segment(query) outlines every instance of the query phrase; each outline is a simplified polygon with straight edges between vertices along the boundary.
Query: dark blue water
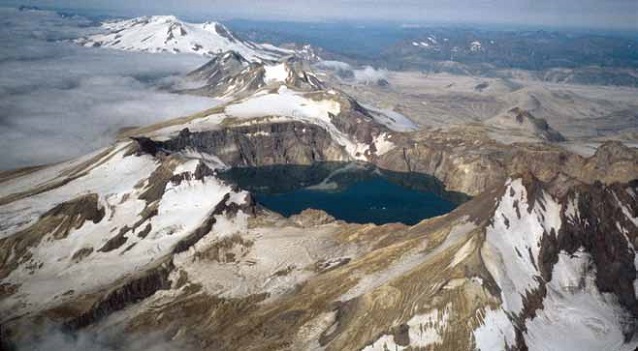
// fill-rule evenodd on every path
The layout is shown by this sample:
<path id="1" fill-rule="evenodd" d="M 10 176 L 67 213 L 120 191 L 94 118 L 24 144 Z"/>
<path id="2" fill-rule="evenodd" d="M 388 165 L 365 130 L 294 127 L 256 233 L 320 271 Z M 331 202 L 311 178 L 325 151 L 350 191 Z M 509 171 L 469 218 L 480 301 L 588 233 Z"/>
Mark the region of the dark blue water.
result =
<path id="1" fill-rule="evenodd" d="M 266 207 L 287 216 L 298 213 L 308 208 L 321 209 L 338 219 L 356 223 L 372 223 L 379 224 L 397 222 L 408 224 L 415 224 L 424 219 L 448 213 L 457 205 L 437 195 L 433 192 L 413 190 L 391 182 L 382 176 L 358 181 L 348 184 L 346 188 L 339 191 L 331 191 L 299 189 L 277 194 L 267 193 L 256 193 L 257 201 Z"/>

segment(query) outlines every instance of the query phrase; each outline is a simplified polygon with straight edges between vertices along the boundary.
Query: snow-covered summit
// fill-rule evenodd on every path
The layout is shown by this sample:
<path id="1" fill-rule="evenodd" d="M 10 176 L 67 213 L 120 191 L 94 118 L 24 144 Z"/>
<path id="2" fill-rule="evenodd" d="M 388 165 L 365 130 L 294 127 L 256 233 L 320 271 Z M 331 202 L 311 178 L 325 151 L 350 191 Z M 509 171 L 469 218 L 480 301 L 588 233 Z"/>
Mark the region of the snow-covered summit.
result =
<path id="1" fill-rule="evenodd" d="M 322 90 L 324 85 L 311 70 L 307 62 L 297 56 L 291 56 L 279 61 L 272 61 L 252 62 L 235 52 L 227 52 L 214 57 L 207 63 L 196 70 L 188 74 L 188 79 L 205 84 L 197 88 L 189 90 L 189 92 L 218 98 L 241 97 L 252 95 L 260 89 L 267 87 L 276 88 L 282 84 L 298 90 L 311 91 Z"/>
<path id="2" fill-rule="evenodd" d="M 217 22 L 193 23 L 184 22 L 171 15 L 165 16 L 147 16 L 124 20 L 105 21 L 101 26 L 105 32 L 78 39 L 75 42 L 88 47 L 102 47 L 130 51 L 184 53 L 190 53 L 208 56 L 214 56 L 225 51 L 235 51 L 251 61 L 275 60 L 287 55 L 295 54 L 293 50 L 284 49 L 268 44 L 259 44 L 240 39 L 226 27 L 222 24 Z"/>

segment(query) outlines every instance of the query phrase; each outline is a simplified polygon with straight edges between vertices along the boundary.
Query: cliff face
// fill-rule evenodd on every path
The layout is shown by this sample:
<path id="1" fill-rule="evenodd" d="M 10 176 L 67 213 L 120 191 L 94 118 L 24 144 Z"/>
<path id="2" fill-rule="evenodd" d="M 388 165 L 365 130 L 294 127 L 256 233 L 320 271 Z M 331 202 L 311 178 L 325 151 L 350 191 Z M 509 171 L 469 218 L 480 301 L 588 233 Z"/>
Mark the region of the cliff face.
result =
<path id="1" fill-rule="evenodd" d="M 465 128 L 447 131 L 395 132 L 380 124 L 371 117 L 368 112 L 353 101 L 340 100 L 343 111 L 330 117 L 332 131 L 323 124 L 316 124 L 311 121 L 279 121 L 266 118 L 244 121 L 229 119 L 223 126 L 201 131 L 184 130 L 168 138 L 135 137 L 143 152 L 154 154 L 160 150 L 170 153 L 192 150 L 219 157 L 226 166 L 308 165 L 314 162 L 345 162 L 355 160 L 366 162 L 390 171 L 431 175 L 439 179 L 449 190 L 475 196 L 489 188 L 504 182 L 507 177 L 528 172 L 544 181 L 550 181 L 557 177 L 565 177 L 588 183 L 598 180 L 606 184 L 631 181 L 638 173 L 638 151 L 617 142 L 608 142 L 600 146 L 594 155 L 587 158 L 568 151 L 557 145 L 536 143 L 507 145 L 499 143 L 486 136 L 483 132 Z M 348 136 L 348 143 L 343 142 L 342 136 Z"/>
<path id="2" fill-rule="evenodd" d="M 433 175 L 446 184 L 449 190 L 462 192 L 472 195 L 477 195 L 492 186 L 502 183 L 508 176 L 530 172 L 543 181 L 550 181 L 556 177 L 563 176 L 590 183 L 597 180 L 609 184 L 615 182 L 626 182 L 636 178 L 638 171 L 638 151 L 617 142 L 609 142 L 601 145 L 592 157 L 586 158 L 568 151 L 558 146 L 547 144 L 523 144 L 505 145 L 486 138 L 482 135 L 464 131 L 460 133 L 451 132 L 423 133 L 417 134 L 407 143 L 401 145 L 382 156 L 375 162 L 379 167 L 398 171 L 423 173 Z"/>
<path id="3" fill-rule="evenodd" d="M 188 129 L 182 130 L 177 137 L 163 142 L 154 142 L 154 148 L 170 152 L 178 152 L 188 150 L 192 150 L 216 156 L 226 164 L 236 166 L 258 166 L 280 164 L 293 164 L 308 165 L 316 162 L 329 161 L 343 161 L 348 160 L 348 156 L 341 146 L 334 142 L 326 130 L 311 124 L 296 122 L 282 122 L 284 123 L 262 124 L 255 126 L 243 126 L 218 130 L 191 133 Z"/>

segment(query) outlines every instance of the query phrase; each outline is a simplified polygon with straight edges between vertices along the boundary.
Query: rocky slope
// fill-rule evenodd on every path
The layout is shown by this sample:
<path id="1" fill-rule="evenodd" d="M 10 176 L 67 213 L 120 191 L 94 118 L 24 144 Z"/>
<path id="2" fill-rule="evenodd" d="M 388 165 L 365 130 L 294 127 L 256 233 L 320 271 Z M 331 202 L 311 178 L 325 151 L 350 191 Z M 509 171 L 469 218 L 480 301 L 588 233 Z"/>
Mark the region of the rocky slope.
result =
<path id="1" fill-rule="evenodd" d="M 202 86 L 184 92 L 186 93 L 217 97 L 241 97 L 248 96 L 267 86 L 276 87 L 283 85 L 301 90 L 310 91 L 322 90 L 325 86 L 309 69 L 309 65 L 304 61 L 292 56 L 281 61 L 252 63 L 236 52 L 229 51 L 213 59 L 203 66 L 188 74 L 187 78 L 195 82 L 200 82 Z"/>
<path id="2" fill-rule="evenodd" d="M 492 138 L 499 140 L 500 133 L 516 133 L 525 136 L 529 136 L 531 140 L 538 139 L 551 142 L 557 142 L 566 141 L 565 137 L 551 127 L 545 119 L 536 118 L 528 111 L 516 107 L 509 110 L 504 114 L 489 119 L 485 123 L 489 126 L 497 129 L 497 131 L 491 133 Z"/>
<path id="3" fill-rule="evenodd" d="M 502 144 L 488 137 L 484 129 L 466 126 L 440 131 L 405 131 L 393 116 L 368 110 L 342 92 L 322 86 L 294 85 L 302 75 L 292 69 L 285 79 L 253 85 L 219 107 L 191 116 L 132 130 L 111 147 L 65 163 L 0 174 L 0 315 L 2 347 L 13 349 L 48 348 L 83 349 L 155 348 L 194 350 L 604 350 L 632 350 L 636 348 L 638 240 L 638 151 L 615 142 L 604 145 L 588 159 L 549 143 Z M 313 209 L 287 219 L 256 204 L 249 193 L 219 179 L 215 170 L 236 166 L 303 165 L 324 162 L 364 162 L 395 172 L 433 174 L 449 189 L 476 196 L 452 212 L 411 226 L 400 224 L 348 224 Z M 228 70 L 201 68 L 198 73 L 212 85 L 282 65 L 287 70 L 291 62 L 253 65 L 235 56 L 222 55 L 207 66 L 233 61 Z"/>

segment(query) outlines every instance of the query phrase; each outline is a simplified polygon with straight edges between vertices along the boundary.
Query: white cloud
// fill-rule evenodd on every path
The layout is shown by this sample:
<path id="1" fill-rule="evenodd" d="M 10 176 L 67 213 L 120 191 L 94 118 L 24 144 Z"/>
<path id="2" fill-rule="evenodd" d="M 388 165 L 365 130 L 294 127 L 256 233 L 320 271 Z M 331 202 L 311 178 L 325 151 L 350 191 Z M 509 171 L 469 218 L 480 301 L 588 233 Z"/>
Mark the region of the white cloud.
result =
<path id="1" fill-rule="evenodd" d="M 375 84 L 380 80 L 386 79 L 388 72 L 386 69 L 378 69 L 371 66 L 366 66 L 362 68 L 358 69 L 353 68 L 350 64 L 340 61 L 334 61 L 329 60 L 318 62 L 315 66 L 316 68 L 335 72 L 344 82 L 359 84 Z"/>
<path id="2" fill-rule="evenodd" d="M 352 69 L 351 65 L 345 62 L 332 60 L 324 60 L 317 63 L 316 66 L 317 67 L 321 69 L 324 69 L 338 71 L 352 71 Z"/>
<path id="3" fill-rule="evenodd" d="M 388 72 L 384 69 L 376 69 L 370 66 L 367 66 L 362 69 L 358 70 L 354 70 L 354 78 L 356 82 L 363 84 L 368 84 L 375 83 L 378 81 L 386 78 Z"/>
<path id="4" fill-rule="evenodd" d="M 117 131 L 123 127 L 141 125 L 196 112 L 216 105 L 216 100 L 201 97 L 173 94 L 156 88 L 204 63 L 205 59 L 197 56 L 133 53 L 102 49 L 83 48 L 60 40 L 76 37 L 96 28 L 85 27 L 89 22 L 80 18 L 63 18 L 51 12 L 0 9 L 0 23 L 5 29 L 0 34 L 0 45 L 3 49 L 0 54 L 0 148 L 3 154 L 0 160 L 0 170 L 67 159 L 109 144 Z"/>
<path id="5" fill-rule="evenodd" d="M 18 326 L 23 332 L 17 338 L 15 348 L 19 351 L 43 351 L 54 350 L 77 351 L 108 351 L 125 350 L 166 351 L 178 350 L 189 351 L 194 349 L 185 341 L 181 342 L 167 339 L 168 338 L 159 331 L 144 333 L 145 334 L 125 332 L 119 327 L 101 330 L 81 330 L 73 331 L 46 320 L 38 324 L 32 323 L 24 323 Z"/>

